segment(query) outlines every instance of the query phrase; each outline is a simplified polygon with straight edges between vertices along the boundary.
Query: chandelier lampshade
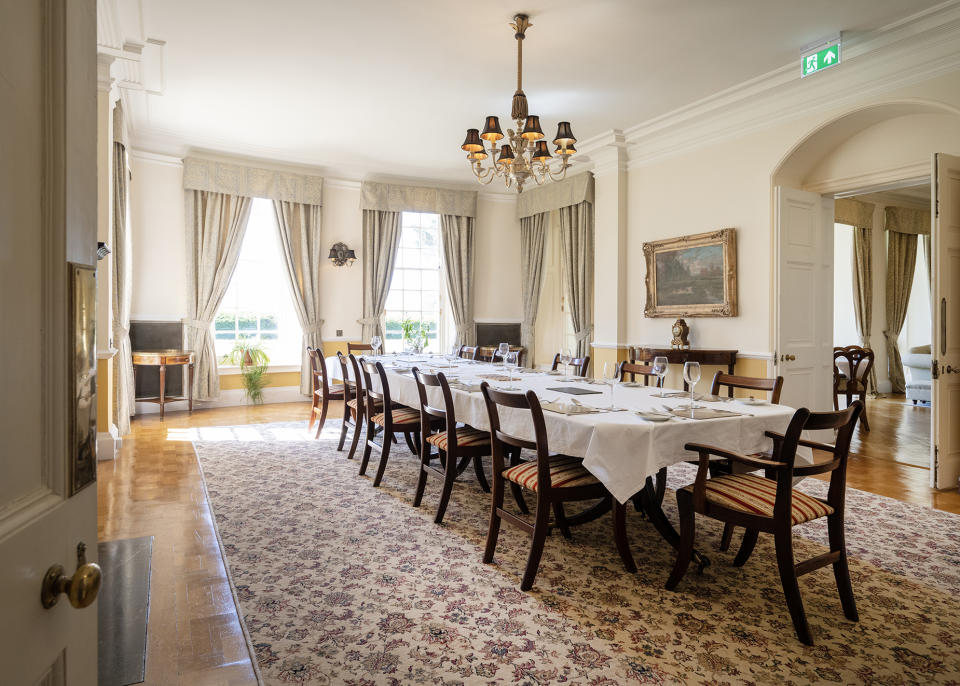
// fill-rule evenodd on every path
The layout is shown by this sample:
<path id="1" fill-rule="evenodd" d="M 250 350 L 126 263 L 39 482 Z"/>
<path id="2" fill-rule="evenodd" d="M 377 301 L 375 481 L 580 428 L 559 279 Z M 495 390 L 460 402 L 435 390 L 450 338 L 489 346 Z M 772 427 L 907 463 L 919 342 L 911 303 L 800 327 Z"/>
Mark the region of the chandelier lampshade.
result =
<path id="1" fill-rule="evenodd" d="M 461 149 L 466 152 L 471 169 L 481 184 L 489 184 L 495 178 L 501 178 L 507 188 L 514 187 L 522 194 L 524 184 L 531 179 L 538 185 L 565 178 L 571 157 L 576 152 L 574 135 L 569 121 L 559 121 L 554 141 L 556 159 L 551 153 L 541 126 L 540 115 L 528 114 L 528 102 L 522 86 L 522 54 L 526 31 L 532 26 L 527 15 L 517 13 L 512 24 L 517 45 L 517 85 L 511 103 L 511 118 L 515 123 L 515 128 L 508 128 L 505 136 L 497 116 L 486 115 L 482 129 L 468 129 Z M 481 162 L 490 159 L 487 167 Z"/>
<path id="2" fill-rule="evenodd" d="M 479 135 L 479 129 L 468 129 L 466 136 L 461 148 L 468 153 L 472 153 L 483 150 L 483 145 Z"/>
<path id="3" fill-rule="evenodd" d="M 494 143 L 504 137 L 500 126 L 498 117 L 494 116 L 488 116 L 482 133 L 480 137 L 485 140 Z"/>

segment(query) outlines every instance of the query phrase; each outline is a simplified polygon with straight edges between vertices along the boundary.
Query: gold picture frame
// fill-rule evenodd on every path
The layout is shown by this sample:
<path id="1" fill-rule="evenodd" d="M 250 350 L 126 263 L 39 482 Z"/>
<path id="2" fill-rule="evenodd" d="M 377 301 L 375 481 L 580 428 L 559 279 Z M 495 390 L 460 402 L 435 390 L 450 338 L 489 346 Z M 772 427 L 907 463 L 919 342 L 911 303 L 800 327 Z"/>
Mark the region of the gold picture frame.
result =
<path id="1" fill-rule="evenodd" d="M 96 377 L 96 268 L 71 262 L 70 267 L 70 320 L 69 377 L 71 400 L 71 407 L 69 427 L 69 443 L 71 452 L 70 485 L 69 492 L 71 496 L 96 481 L 97 394 Z"/>
<path id="2" fill-rule="evenodd" d="M 647 298 L 645 310 L 645 317 L 738 317 L 736 229 L 725 228 L 720 230 L 644 243 L 643 248 L 646 264 L 646 282 Z"/>

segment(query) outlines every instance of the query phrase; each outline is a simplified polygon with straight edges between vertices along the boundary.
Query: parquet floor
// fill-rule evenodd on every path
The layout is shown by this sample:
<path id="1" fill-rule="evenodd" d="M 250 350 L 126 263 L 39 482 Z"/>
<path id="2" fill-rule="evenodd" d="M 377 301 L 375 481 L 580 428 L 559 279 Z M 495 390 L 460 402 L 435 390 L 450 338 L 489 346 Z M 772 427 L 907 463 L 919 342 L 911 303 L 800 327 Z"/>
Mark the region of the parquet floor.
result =
<path id="1" fill-rule="evenodd" d="M 164 422 L 155 414 L 136 419 L 116 460 L 98 464 L 99 540 L 154 535 L 154 545 L 145 683 L 159 685 L 238 686 L 256 683 L 204 494 L 197 461 L 190 442 L 168 439 L 168 430 L 193 427 L 288 421 L 309 417 L 308 403 L 290 403 L 252 407 L 219 408 L 188 413 L 168 412 Z M 902 454 L 914 461 L 910 436 L 916 437 L 919 414 L 880 400 L 869 403 L 872 431 L 859 437 L 850 464 L 848 482 L 851 487 L 960 514 L 960 492 L 934 492 L 928 487 L 929 470 L 895 461 Z M 331 416 L 340 416 L 333 406 Z"/>

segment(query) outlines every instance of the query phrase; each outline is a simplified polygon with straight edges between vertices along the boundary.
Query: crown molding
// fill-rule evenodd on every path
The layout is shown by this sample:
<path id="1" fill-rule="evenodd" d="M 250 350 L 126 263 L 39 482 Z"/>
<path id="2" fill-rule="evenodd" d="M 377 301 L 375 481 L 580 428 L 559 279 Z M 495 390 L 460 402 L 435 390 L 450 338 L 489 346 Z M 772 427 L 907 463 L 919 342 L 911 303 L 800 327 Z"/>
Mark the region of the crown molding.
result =
<path id="1" fill-rule="evenodd" d="M 129 153 L 132 158 L 166 166 L 183 167 L 183 161 L 180 157 L 151 152 L 137 149 L 131 149 Z"/>
<path id="2" fill-rule="evenodd" d="M 323 182 L 324 190 L 331 188 L 358 191 L 359 193 L 361 186 L 361 182 L 362 181 L 338 178 L 329 178 L 325 177 Z"/>
<path id="3" fill-rule="evenodd" d="M 517 199 L 517 195 L 515 194 L 482 190 L 478 194 L 478 200 L 496 203 L 515 203 Z"/>
<path id="4" fill-rule="evenodd" d="M 629 149 L 629 168 L 635 168 L 709 144 L 731 139 L 809 115 L 851 106 L 894 89 L 929 80 L 960 69 L 960 0 L 952 0 L 869 33 L 844 39 L 844 60 L 840 67 L 801 81 L 797 64 L 793 63 L 627 129 L 624 133 Z"/>
<path id="5" fill-rule="evenodd" d="M 591 144 L 589 159 L 592 164 L 592 170 L 595 177 L 601 177 L 613 173 L 627 172 L 628 163 L 628 152 L 625 134 L 620 130 L 615 129 L 608 132 L 600 139 L 595 139 Z"/>
<path id="6" fill-rule="evenodd" d="M 815 193 L 837 193 L 845 196 L 854 191 L 868 191 L 873 188 L 877 188 L 886 184 L 901 183 L 906 180 L 929 180 L 931 172 L 930 162 L 923 162 L 875 171 L 868 173 L 842 177 L 836 177 L 803 185 L 804 190 Z"/>

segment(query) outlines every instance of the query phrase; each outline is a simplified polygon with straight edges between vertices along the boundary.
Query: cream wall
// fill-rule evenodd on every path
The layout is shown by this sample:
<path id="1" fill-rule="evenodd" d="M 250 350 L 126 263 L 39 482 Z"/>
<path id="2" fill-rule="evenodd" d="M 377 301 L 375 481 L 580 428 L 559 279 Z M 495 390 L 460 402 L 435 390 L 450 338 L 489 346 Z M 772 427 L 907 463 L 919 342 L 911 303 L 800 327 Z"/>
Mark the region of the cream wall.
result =
<path id="1" fill-rule="evenodd" d="M 357 319 L 362 316 L 362 282 L 363 268 L 360 259 L 351 266 L 337 267 L 323 258 L 320 271 L 322 289 L 321 300 L 323 323 L 322 332 L 324 340 L 359 340 L 362 331 Z M 362 249 L 362 212 L 360 208 L 360 187 L 358 183 L 325 182 L 323 189 L 322 228 L 322 251 L 327 252 L 334 243 L 341 241 L 356 251 L 359 259 Z M 337 336 L 338 329 L 343 331 L 342 336 Z"/>
<path id="2" fill-rule="evenodd" d="M 703 347 L 734 347 L 747 352 L 772 352 L 773 176 L 780 165 L 806 137 L 825 124 L 857 108 L 893 101 L 933 101 L 960 109 L 960 71 L 916 85 L 845 103 L 843 107 L 798 119 L 715 143 L 707 143 L 694 150 L 631 168 L 628 175 L 628 251 L 631 266 L 627 281 L 629 321 L 628 334 L 631 342 L 669 342 L 671 320 L 644 318 L 646 273 L 642 245 L 646 241 L 727 227 L 737 227 L 740 317 L 722 319 L 692 318 L 690 322 L 692 345 Z M 851 133 L 808 161 L 804 169 L 791 169 L 796 180 L 847 177 L 928 161 L 932 152 L 960 152 L 960 118 L 952 115 L 916 115 L 897 119 Z"/>
<path id="3" fill-rule="evenodd" d="M 170 158 L 160 158 L 133 152 L 130 157 L 131 172 L 130 191 L 130 211 L 133 254 L 131 320 L 178 320 L 187 316 L 187 307 L 184 196 L 182 182 L 182 164 Z"/>
<path id="4" fill-rule="evenodd" d="M 511 196 L 492 196 L 481 194 L 478 199 L 476 223 L 476 246 L 474 308 L 476 320 L 483 322 L 520 322 L 522 318 L 520 272 L 519 221 L 516 217 L 516 202 Z"/>

